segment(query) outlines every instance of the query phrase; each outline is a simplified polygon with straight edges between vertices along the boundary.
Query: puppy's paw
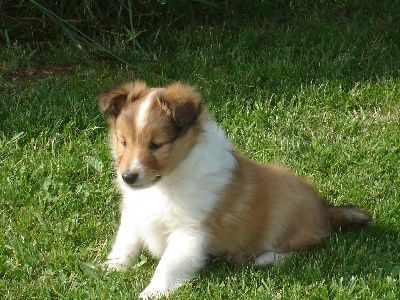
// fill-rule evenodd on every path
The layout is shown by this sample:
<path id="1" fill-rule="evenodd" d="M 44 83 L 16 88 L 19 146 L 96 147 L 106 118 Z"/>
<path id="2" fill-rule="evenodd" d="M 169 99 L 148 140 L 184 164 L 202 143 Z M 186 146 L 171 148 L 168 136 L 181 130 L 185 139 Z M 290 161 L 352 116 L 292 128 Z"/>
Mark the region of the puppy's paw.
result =
<path id="1" fill-rule="evenodd" d="M 144 300 L 151 299 L 158 299 L 164 296 L 168 296 L 168 293 L 166 292 L 163 293 L 163 292 L 155 290 L 152 290 L 148 288 L 147 287 L 144 291 L 139 294 L 139 298 Z"/>
<path id="2" fill-rule="evenodd" d="M 167 297 L 172 293 L 173 289 L 173 287 L 168 288 L 168 287 L 162 284 L 160 285 L 154 284 L 154 282 L 149 284 L 145 290 L 139 294 L 139 298 L 142 299 L 158 299 L 162 297 Z"/>
<path id="3" fill-rule="evenodd" d="M 124 260 L 114 259 L 110 259 L 108 260 L 102 264 L 103 268 L 105 268 L 108 273 L 114 271 L 119 271 L 117 272 L 126 271 L 130 266 L 130 264 L 127 264 Z"/>

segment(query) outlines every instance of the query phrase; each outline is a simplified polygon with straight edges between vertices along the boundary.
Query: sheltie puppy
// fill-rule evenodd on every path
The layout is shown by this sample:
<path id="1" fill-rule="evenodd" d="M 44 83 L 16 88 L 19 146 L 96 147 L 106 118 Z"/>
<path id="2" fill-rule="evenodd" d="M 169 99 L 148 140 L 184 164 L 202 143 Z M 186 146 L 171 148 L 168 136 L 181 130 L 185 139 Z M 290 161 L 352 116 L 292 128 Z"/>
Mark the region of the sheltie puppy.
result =
<path id="1" fill-rule="evenodd" d="M 205 263 L 208 256 L 226 256 L 229 263 L 237 266 L 252 260 L 258 266 L 269 266 L 284 259 L 290 252 L 301 250 L 319 243 L 332 232 L 341 229 L 357 229 L 367 224 L 370 220 L 368 215 L 355 207 L 349 206 L 336 207 L 325 203 L 308 183 L 278 165 L 262 165 L 252 162 L 241 154 L 231 143 L 203 105 L 201 97 L 192 87 L 178 82 L 163 88 L 148 88 L 144 82 L 138 81 L 106 90 L 99 95 L 100 113 L 109 114 L 109 134 L 112 151 L 116 164 L 117 181 L 122 194 L 120 227 L 114 244 L 105 264 L 108 270 L 124 270 L 130 267 L 144 248 L 160 260 L 150 284 L 140 295 L 141 298 L 158 297 L 169 294 L 194 275 Z"/>

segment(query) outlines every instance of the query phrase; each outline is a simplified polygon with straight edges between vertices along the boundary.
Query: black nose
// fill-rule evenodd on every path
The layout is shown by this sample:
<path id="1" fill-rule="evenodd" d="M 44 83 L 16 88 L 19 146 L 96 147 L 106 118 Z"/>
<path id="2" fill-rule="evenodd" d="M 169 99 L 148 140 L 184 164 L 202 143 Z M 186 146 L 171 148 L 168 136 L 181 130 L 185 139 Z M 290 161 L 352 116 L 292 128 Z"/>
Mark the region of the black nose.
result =
<path id="1" fill-rule="evenodd" d="M 130 184 L 134 184 L 137 179 L 139 174 L 134 172 L 125 171 L 122 175 L 122 177 L 125 183 Z"/>

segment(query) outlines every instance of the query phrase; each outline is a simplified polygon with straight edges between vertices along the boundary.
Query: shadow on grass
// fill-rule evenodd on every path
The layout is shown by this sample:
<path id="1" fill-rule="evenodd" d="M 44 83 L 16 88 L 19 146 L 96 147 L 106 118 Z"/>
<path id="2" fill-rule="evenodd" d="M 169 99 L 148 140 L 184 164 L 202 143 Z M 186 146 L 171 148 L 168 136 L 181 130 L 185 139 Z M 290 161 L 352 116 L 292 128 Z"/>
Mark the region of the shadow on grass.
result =
<path id="1" fill-rule="evenodd" d="M 339 233 L 335 234 L 320 245 L 306 251 L 293 253 L 283 265 L 274 266 L 270 268 L 263 268 L 257 267 L 250 263 L 238 268 L 230 266 L 223 257 L 210 259 L 207 265 L 200 273 L 199 280 L 213 280 L 221 284 L 230 278 L 239 277 L 246 281 L 253 281 L 254 277 L 265 278 L 276 278 L 278 281 L 283 278 L 293 283 L 308 284 L 315 282 L 328 282 L 333 278 L 342 278 L 349 280 L 354 277 L 367 279 L 370 275 L 381 278 L 388 276 L 398 276 L 400 269 L 400 260 L 398 251 L 392 247 L 400 243 L 400 233 L 388 227 L 374 224 L 360 231 L 348 233 Z"/>

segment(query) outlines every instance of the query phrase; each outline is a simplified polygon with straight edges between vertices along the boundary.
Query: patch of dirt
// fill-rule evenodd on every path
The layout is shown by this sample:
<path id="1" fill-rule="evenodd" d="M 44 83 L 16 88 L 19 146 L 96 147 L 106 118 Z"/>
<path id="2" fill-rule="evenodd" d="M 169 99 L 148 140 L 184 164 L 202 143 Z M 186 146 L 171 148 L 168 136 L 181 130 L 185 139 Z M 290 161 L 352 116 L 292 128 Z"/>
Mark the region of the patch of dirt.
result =
<path id="1" fill-rule="evenodd" d="M 56 76 L 67 76 L 73 73 L 73 66 L 55 66 L 50 68 L 36 69 L 19 69 L 11 71 L 4 77 L 12 81 L 17 82 L 29 81 L 32 79 L 44 78 Z"/>

